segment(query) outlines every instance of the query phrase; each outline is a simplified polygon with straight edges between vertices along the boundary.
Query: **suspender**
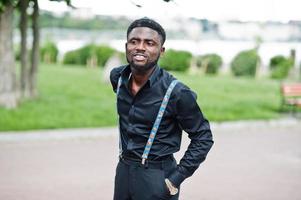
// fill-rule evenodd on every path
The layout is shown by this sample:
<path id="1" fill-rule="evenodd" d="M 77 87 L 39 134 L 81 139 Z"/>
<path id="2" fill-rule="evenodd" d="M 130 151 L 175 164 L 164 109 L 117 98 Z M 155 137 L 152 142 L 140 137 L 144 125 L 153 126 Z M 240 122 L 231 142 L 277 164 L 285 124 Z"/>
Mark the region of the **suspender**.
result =
<path id="1" fill-rule="evenodd" d="M 166 92 L 162 102 L 159 110 L 154 124 L 152 128 L 147 142 L 142 156 L 142 164 L 144 165 L 147 159 L 153 143 L 155 137 L 159 127 L 164 113 L 167 105 L 168 104 L 171 93 L 178 82 L 178 80 L 173 80 L 169 86 Z M 116 91 L 117 96 L 119 95 L 120 85 L 121 87 L 122 80 L 121 75 L 119 79 L 118 78 L 117 93 Z M 120 126 L 119 128 L 120 135 L 119 140 L 119 150 L 120 156 L 122 153 L 121 135 Z"/>
<path id="2" fill-rule="evenodd" d="M 178 81 L 177 80 L 173 80 L 175 81 L 172 81 L 168 88 L 166 93 L 162 102 L 158 113 L 154 124 L 151 131 L 147 142 L 142 156 L 142 164 L 144 165 L 149 153 L 155 137 L 160 124 L 167 105 L 170 97 L 171 93 Z"/>
<path id="3" fill-rule="evenodd" d="M 119 156 L 123 155 L 122 154 L 122 148 L 121 135 L 120 124 L 120 120 L 118 120 L 119 122 L 118 121 L 119 136 Z M 121 75 L 118 80 L 117 90 L 116 93 L 116 97 L 118 97 L 120 88 L 122 81 Z M 117 99 L 116 98 L 116 108 L 118 103 Z M 119 115 L 118 116 L 119 118 Z"/>
<path id="4" fill-rule="evenodd" d="M 116 93 L 118 97 L 119 93 L 119 92 L 122 81 L 122 77 L 120 76 L 118 80 L 117 91 Z"/>

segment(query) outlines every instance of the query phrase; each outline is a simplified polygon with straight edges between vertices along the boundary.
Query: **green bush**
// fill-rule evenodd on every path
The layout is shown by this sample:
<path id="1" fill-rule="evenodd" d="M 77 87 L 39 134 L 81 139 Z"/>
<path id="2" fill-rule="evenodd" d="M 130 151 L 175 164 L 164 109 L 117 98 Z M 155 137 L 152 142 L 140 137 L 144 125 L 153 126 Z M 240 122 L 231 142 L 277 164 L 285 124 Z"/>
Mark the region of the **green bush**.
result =
<path id="1" fill-rule="evenodd" d="M 66 64 L 90 65 L 96 65 L 101 66 L 103 67 L 108 59 L 113 55 L 115 51 L 113 48 L 106 46 L 97 46 L 93 44 L 90 44 L 75 50 L 67 52 L 64 56 L 63 63 Z"/>
<path id="2" fill-rule="evenodd" d="M 63 58 L 63 63 L 66 64 L 81 64 L 80 54 L 78 50 L 72 50 L 74 51 L 70 51 L 66 53 L 65 54 Z"/>
<path id="3" fill-rule="evenodd" d="M 98 61 L 98 65 L 99 65 L 103 67 L 109 58 L 117 51 L 112 48 L 107 46 L 98 46 L 96 49 L 96 53 Z"/>
<path id="4" fill-rule="evenodd" d="M 275 56 L 270 59 L 270 63 L 269 65 L 271 69 L 275 68 L 278 65 L 286 61 L 287 59 L 287 58 L 281 55 L 276 55 L 278 56 Z"/>
<path id="5" fill-rule="evenodd" d="M 88 44 L 90 45 L 87 45 L 75 50 L 67 52 L 64 56 L 63 63 L 66 64 L 67 64 L 86 65 L 88 60 L 89 59 L 93 56 L 97 55 L 96 54 L 96 46 L 92 44 Z"/>
<path id="6" fill-rule="evenodd" d="M 288 74 L 290 69 L 293 65 L 293 61 L 289 58 L 287 58 L 281 55 L 276 55 L 278 56 L 275 56 L 270 59 L 270 63 L 269 65 L 271 72 L 271 77 L 275 79 L 282 79 L 286 78 Z"/>
<path id="7" fill-rule="evenodd" d="M 57 61 L 57 57 L 59 52 L 57 47 L 56 47 L 55 43 L 48 41 L 40 48 L 40 58 L 42 62 L 49 63 L 56 63 Z M 21 55 L 21 46 L 19 45 L 15 45 L 14 48 L 15 59 L 18 61 L 20 61 Z M 27 49 L 27 55 L 28 55 L 27 59 L 31 60 L 31 54 L 32 50 L 28 48 Z"/>
<path id="8" fill-rule="evenodd" d="M 235 56 L 231 63 L 231 67 L 232 73 L 236 76 L 255 76 L 256 72 L 256 68 L 258 63 L 260 59 L 259 55 L 257 54 L 256 50 L 252 49 L 250 50 L 242 51 Z"/>
<path id="9" fill-rule="evenodd" d="M 217 74 L 220 67 L 221 67 L 222 63 L 223 62 L 221 57 L 219 55 L 215 54 L 205 54 L 207 55 L 199 56 L 197 59 L 197 66 L 203 68 L 205 72 L 205 73 L 212 74 Z"/>
<path id="10" fill-rule="evenodd" d="M 41 61 L 47 63 L 56 63 L 57 61 L 57 57 L 59 52 L 57 46 L 56 47 L 55 43 L 48 41 L 50 42 L 46 42 L 41 48 L 40 51 Z"/>
<path id="11" fill-rule="evenodd" d="M 160 60 L 160 66 L 163 68 L 167 70 L 176 71 L 185 71 L 190 67 L 190 63 L 192 56 L 193 55 L 189 52 L 185 51 L 178 51 L 174 50 L 170 49 L 172 50 L 167 50 Z"/>

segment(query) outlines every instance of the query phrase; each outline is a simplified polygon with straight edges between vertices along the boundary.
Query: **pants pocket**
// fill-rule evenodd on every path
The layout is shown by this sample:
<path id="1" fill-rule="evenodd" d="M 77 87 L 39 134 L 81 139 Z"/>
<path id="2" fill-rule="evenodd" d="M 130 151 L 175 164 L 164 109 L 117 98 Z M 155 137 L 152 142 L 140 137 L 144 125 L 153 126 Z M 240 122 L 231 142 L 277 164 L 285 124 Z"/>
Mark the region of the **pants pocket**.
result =
<path id="1" fill-rule="evenodd" d="M 170 198 L 169 191 L 166 185 L 165 180 L 165 175 L 163 170 L 146 168 L 140 167 L 142 168 L 137 168 L 136 175 L 135 179 L 136 192 L 138 198 L 136 199 L 151 200 L 166 200 Z"/>

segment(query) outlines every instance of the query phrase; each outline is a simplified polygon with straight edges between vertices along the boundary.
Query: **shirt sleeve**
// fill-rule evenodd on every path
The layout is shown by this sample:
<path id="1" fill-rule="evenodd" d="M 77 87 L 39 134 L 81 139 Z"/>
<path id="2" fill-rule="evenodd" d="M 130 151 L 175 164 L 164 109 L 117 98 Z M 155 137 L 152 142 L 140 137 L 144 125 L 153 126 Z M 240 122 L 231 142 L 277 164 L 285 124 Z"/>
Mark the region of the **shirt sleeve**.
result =
<path id="1" fill-rule="evenodd" d="M 202 113 L 201 110 L 196 101 L 196 94 L 194 93 L 188 88 L 184 86 L 179 92 L 176 104 L 176 117 L 181 126 L 184 131 L 188 133 L 188 136 L 191 140 L 189 145 L 176 170 L 167 178 L 178 188 L 182 182 L 188 177 L 192 175 L 194 172 L 205 159 L 207 155 L 213 144 L 213 140 L 211 131 L 209 123 Z"/>
<path id="2" fill-rule="evenodd" d="M 117 90 L 118 80 L 121 75 L 122 67 L 116 67 L 118 68 L 113 68 L 110 73 L 110 81 L 114 92 L 116 93 Z"/>

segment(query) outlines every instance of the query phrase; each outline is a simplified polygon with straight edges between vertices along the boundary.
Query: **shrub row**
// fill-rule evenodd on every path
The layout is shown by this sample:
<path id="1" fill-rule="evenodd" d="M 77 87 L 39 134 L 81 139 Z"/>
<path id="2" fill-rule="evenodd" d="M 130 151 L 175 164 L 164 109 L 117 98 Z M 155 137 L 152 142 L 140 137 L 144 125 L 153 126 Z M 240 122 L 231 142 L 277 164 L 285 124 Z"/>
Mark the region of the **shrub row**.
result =
<path id="1" fill-rule="evenodd" d="M 42 62 L 49 63 L 55 63 L 57 62 L 58 52 L 59 52 L 57 47 L 55 44 L 55 43 L 49 41 L 40 47 L 40 58 Z M 20 46 L 16 46 L 14 47 L 15 51 L 15 59 L 19 61 L 20 61 L 20 57 L 21 53 Z M 31 55 L 31 50 L 32 49 L 28 50 L 28 59 L 30 59 Z"/>
<path id="2" fill-rule="evenodd" d="M 98 46 L 93 44 L 90 44 L 75 50 L 67 52 L 64 56 L 63 61 L 64 64 L 90 65 L 99 66 L 104 66 L 106 62 L 113 54 L 117 52 L 116 50 L 108 46 L 102 45 Z M 230 65 L 232 73 L 236 76 L 255 76 L 258 65 L 260 61 L 260 57 L 255 49 L 240 51 L 233 59 Z M 159 63 L 162 68 L 173 71 L 187 71 L 191 65 L 192 54 L 187 51 L 179 51 L 171 49 L 166 51 L 160 59 Z M 269 66 L 271 73 L 271 77 L 275 79 L 282 79 L 286 78 L 293 63 L 292 59 L 279 55 L 278 55 L 271 58 Z M 203 69 L 204 72 L 208 74 L 217 74 L 223 62 L 221 56 L 214 54 L 206 54 L 196 57 L 196 63 L 199 68 Z M 48 63 L 53 63 L 57 62 L 58 53 L 58 49 L 55 43 L 48 41 L 41 47 L 40 51 L 41 61 Z M 16 51 L 16 59 L 20 60 L 20 51 Z M 123 61 L 125 62 L 125 54 L 119 52 Z"/>
<path id="3" fill-rule="evenodd" d="M 67 52 L 64 56 L 63 61 L 64 64 L 70 64 L 87 65 L 91 65 L 104 66 L 107 60 L 116 52 L 113 48 L 106 46 L 97 46 L 93 44 L 89 44 L 79 49 Z"/>

